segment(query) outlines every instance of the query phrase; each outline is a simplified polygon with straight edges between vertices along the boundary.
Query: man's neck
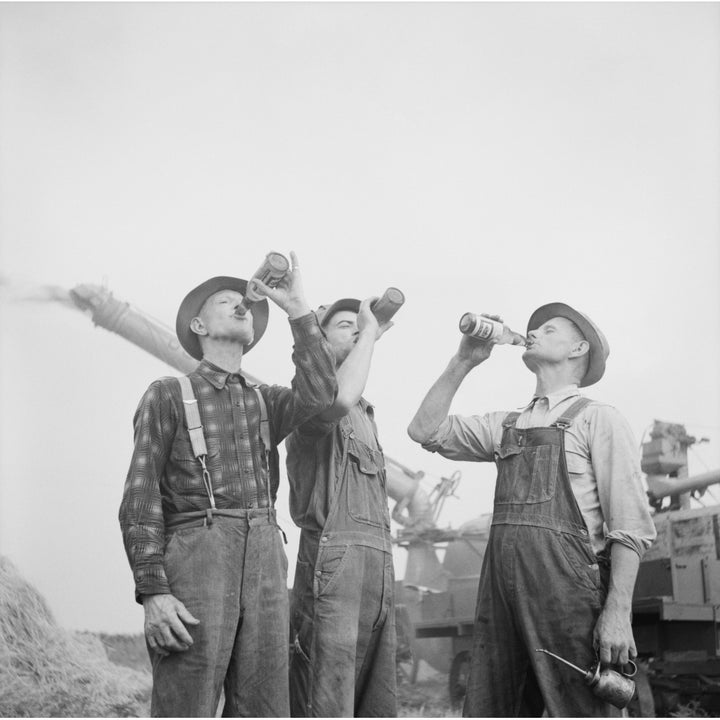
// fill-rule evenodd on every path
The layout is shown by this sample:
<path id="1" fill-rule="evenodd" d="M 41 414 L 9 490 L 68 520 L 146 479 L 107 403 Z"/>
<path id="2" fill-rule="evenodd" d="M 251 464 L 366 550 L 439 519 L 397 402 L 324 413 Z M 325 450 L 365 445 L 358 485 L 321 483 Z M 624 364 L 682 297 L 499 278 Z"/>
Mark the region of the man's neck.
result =
<path id="1" fill-rule="evenodd" d="M 212 343 L 203 348 L 203 358 L 217 367 L 230 373 L 240 373 L 244 347 L 235 343 Z"/>
<path id="2" fill-rule="evenodd" d="M 536 380 L 536 386 L 535 395 L 538 397 L 545 397 L 566 387 L 573 384 L 577 385 L 578 381 L 573 372 L 569 371 L 568 369 L 555 366 L 541 367 L 535 370 Z"/>

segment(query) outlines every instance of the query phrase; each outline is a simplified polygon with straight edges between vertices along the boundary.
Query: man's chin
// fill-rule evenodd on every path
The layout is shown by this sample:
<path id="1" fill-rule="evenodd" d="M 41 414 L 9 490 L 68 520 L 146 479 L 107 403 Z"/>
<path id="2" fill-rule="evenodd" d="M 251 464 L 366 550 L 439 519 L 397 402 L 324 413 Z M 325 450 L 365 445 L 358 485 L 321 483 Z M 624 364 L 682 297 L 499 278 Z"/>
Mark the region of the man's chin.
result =
<path id="1" fill-rule="evenodd" d="M 534 358 L 530 349 L 527 349 L 522 355 L 522 359 L 527 368 L 531 371 L 534 371 L 537 366 L 536 358 Z"/>

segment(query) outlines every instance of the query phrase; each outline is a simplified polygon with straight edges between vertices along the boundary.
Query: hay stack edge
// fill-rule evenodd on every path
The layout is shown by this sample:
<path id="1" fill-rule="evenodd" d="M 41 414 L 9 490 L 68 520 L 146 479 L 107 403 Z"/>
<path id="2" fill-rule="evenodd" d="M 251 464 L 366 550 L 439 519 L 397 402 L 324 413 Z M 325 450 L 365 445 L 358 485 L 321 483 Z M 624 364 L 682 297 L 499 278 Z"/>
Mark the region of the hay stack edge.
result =
<path id="1" fill-rule="evenodd" d="M 123 667 L 111 662 L 100 639 L 91 633 L 78 633 L 64 630 L 57 625 L 43 597 L 31 584 L 24 580 L 9 560 L 0 555 L 0 717 L 138 717 L 147 715 L 151 680 L 150 673 Z"/>

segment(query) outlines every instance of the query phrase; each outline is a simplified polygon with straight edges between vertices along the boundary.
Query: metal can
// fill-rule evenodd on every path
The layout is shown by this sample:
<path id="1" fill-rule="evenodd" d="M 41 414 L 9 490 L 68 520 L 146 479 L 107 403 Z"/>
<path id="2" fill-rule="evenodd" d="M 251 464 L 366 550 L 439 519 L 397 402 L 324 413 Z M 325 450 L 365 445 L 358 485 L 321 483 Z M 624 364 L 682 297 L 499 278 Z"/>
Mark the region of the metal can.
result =
<path id="1" fill-rule="evenodd" d="M 620 709 L 627 707 L 634 695 L 636 688 L 635 683 L 631 678 L 636 674 L 637 668 L 634 662 L 630 661 L 633 670 L 628 673 L 620 673 L 610 668 L 601 668 L 599 663 L 588 672 L 586 680 L 596 696 Z"/>

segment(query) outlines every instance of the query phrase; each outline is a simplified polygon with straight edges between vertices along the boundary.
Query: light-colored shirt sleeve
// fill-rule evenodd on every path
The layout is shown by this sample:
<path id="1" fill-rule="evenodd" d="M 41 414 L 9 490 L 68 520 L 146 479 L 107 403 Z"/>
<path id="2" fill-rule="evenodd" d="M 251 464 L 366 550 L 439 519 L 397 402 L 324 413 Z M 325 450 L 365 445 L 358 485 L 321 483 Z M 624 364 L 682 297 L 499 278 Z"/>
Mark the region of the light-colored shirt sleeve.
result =
<path id="1" fill-rule="evenodd" d="M 647 497 L 642 484 L 638 445 L 627 422 L 617 409 L 609 405 L 597 404 L 589 408 L 585 415 L 586 433 L 591 463 L 596 482 L 599 501 L 605 525 L 607 544 L 617 542 L 634 550 L 642 557 L 656 536 L 656 530 L 649 509 Z"/>
<path id="2" fill-rule="evenodd" d="M 495 453 L 499 447 L 502 437 L 502 423 L 507 414 L 506 412 L 492 412 L 481 416 L 477 415 L 468 416 L 450 415 L 442 422 L 435 432 L 421 447 L 430 452 L 436 452 L 446 458 L 459 461 L 482 462 L 491 462 L 495 460 Z"/>

